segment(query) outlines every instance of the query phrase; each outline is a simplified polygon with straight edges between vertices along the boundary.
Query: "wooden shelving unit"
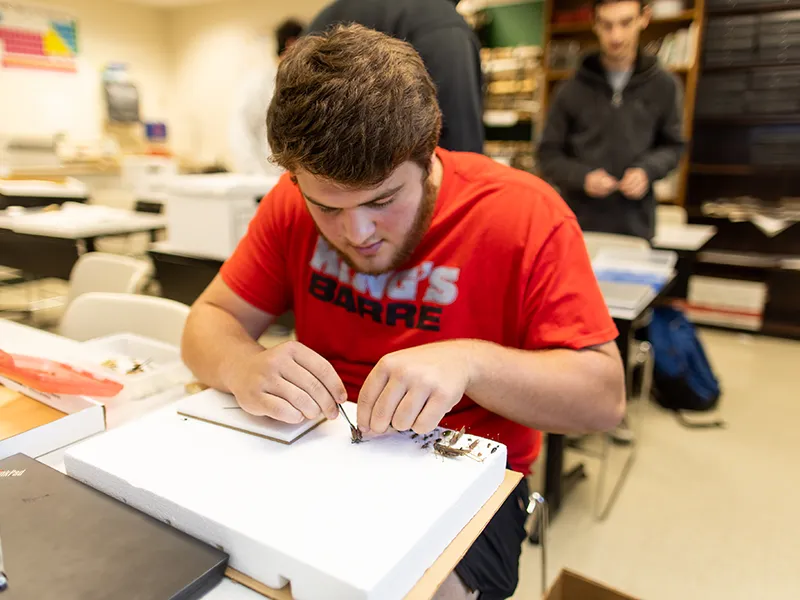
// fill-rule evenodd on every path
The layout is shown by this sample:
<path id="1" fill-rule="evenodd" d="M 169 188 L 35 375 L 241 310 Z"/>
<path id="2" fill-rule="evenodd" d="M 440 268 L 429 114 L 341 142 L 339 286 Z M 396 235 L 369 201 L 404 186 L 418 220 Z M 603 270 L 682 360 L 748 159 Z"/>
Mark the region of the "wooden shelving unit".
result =
<path id="1" fill-rule="evenodd" d="M 575 71 L 572 69 L 568 69 L 564 70 L 548 70 L 546 73 L 546 77 L 548 81 L 560 81 L 568 79 L 574 75 Z M 681 67 L 669 68 L 667 70 L 672 73 L 679 74 L 686 74 L 691 70 L 691 66 L 685 66 Z"/>
<path id="2" fill-rule="evenodd" d="M 777 2 L 776 3 L 745 5 L 721 9 L 710 9 L 707 13 L 709 17 L 720 16 L 729 16 L 742 15 L 759 14 L 800 9 L 800 2 L 785 3 Z"/>
<path id="3" fill-rule="evenodd" d="M 703 73 L 720 72 L 745 71 L 760 68 L 771 68 L 794 67 L 800 66 L 800 60 L 796 61 L 774 62 L 751 62 L 734 65 L 712 65 L 703 67 Z"/>
<path id="4" fill-rule="evenodd" d="M 684 133 L 688 139 L 691 137 L 694 119 L 694 107 L 699 70 L 705 14 L 705 0 L 694 0 L 694 5 L 671 17 L 652 20 L 642 37 L 643 44 L 695 23 L 698 31 L 694 60 L 688 65 L 668 69 L 681 78 L 684 88 Z M 578 8 L 585 4 L 585 0 L 545 0 L 545 33 L 544 37 L 545 57 L 544 65 L 550 65 L 550 42 L 574 39 L 583 45 L 591 43 L 594 38 L 591 22 L 567 23 L 552 23 L 554 11 Z M 546 69 L 542 101 L 546 110 L 554 88 L 560 82 L 570 78 L 575 72 L 571 69 Z M 688 157 L 684 157 L 679 167 L 679 171 L 676 197 L 669 202 L 681 205 L 685 205 L 686 185 L 689 169 Z"/>
<path id="5" fill-rule="evenodd" d="M 800 124 L 800 114 L 788 114 L 758 114 L 714 117 L 706 116 L 697 118 L 697 123 L 706 124 L 741 125 L 750 126 L 779 124 Z"/>
<path id="6" fill-rule="evenodd" d="M 585 32 L 591 32 L 593 24 L 590 22 L 578 22 L 576 23 L 553 23 L 551 26 L 551 35 L 555 35 Z M 684 23 L 688 23 L 694 20 L 696 15 L 694 10 L 686 10 L 675 16 L 651 20 L 651 26 L 658 26 L 663 24 Z"/>
<path id="7" fill-rule="evenodd" d="M 756 282 L 764 285 L 766 298 L 759 333 L 800 339 L 800 311 L 797 300 L 800 289 L 800 232 L 794 200 L 800 187 L 800 164 L 791 165 L 795 155 L 788 149 L 795 138 L 791 132 L 800 130 L 800 112 L 758 114 L 752 111 L 760 107 L 746 102 L 738 110 L 749 111 L 734 115 L 698 116 L 695 121 L 687 207 L 691 222 L 716 225 L 718 232 L 696 264 L 697 274 L 717 279 Z M 755 94 L 769 88 L 754 85 L 759 74 L 780 75 L 782 69 L 790 70 L 800 68 L 800 60 L 767 62 L 758 60 L 763 40 L 759 32 L 751 49 L 750 61 L 738 64 L 703 66 L 702 71 L 709 96 L 701 99 L 706 107 L 723 106 L 732 94 Z M 708 19 L 732 15 L 765 15 L 800 10 L 800 0 L 789 3 L 754 4 L 723 9 L 711 8 L 707 11 Z M 743 80 L 747 91 L 731 92 L 724 86 L 724 81 Z M 759 217 L 768 222 L 782 223 L 786 228 L 768 233 L 759 222 Z M 778 151 L 771 152 L 770 144 L 777 144 Z M 724 33 L 708 33 L 722 37 Z"/>
<path id="8" fill-rule="evenodd" d="M 778 166 L 742 164 L 715 164 L 691 163 L 690 168 L 690 172 L 694 174 L 714 176 L 744 176 L 765 175 L 769 176 L 780 175 L 784 173 L 787 168 Z"/>

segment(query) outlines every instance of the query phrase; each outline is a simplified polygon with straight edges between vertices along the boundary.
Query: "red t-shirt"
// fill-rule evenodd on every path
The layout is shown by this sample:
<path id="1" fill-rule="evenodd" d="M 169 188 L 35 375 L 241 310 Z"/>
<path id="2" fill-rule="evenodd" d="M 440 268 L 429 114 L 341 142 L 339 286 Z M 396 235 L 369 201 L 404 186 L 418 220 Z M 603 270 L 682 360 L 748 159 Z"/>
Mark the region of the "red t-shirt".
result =
<path id="1" fill-rule="evenodd" d="M 276 316 L 291 308 L 295 310 L 297 339 L 330 361 L 345 384 L 350 399 L 355 401 L 365 379 L 380 357 L 401 349 L 449 339 L 466 338 L 486 340 L 509 347 L 534 350 L 553 348 L 578 349 L 611 341 L 618 335 L 594 277 L 578 222 L 559 195 L 543 181 L 527 173 L 503 166 L 482 155 L 436 150 L 443 165 L 443 178 L 430 227 L 404 269 L 374 277 L 353 273 L 319 235 L 296 185 L 287 176 L 265 197 L 238 248 L 221 269 L 221 277 L 232 290 L 251 305 Z M 506 443 L 509 463 L 512 468 L 526 473 L 540 451 L 540 433 L 493 414 L 464 397 L 442 421 L 442 425 Z"/>

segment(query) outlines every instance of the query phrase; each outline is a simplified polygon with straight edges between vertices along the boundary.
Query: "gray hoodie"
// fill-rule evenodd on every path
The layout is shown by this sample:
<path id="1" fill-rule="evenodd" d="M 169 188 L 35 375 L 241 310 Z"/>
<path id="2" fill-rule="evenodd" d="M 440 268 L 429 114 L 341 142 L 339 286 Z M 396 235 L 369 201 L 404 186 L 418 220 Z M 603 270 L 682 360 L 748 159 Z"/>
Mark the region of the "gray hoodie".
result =
<path id="1" fill-rule="evenodd" d="M 586 56 L 575 76 L 558 89 L 553 99 L 538 151 L 539 166 L 545 178 L 557 187 L 576 215 L 583 230 L 632 235 L 648 239 L 654 236 L 655 202 L 651 183 L 664 177 L 678 165 L 684 146 L 682 134 L 682 90 L 676 78 L 662 69 L 654 57 L 640 52 L 628 83 L 621 93 L 614 95 L 598 52 Z M 600 167 L 619 180 L 626 169 L 640 167 L 647 173 L 651 186 L 642 200 L 629 200 L 619 191 L 605 198 L 591 198 L 583 190 L 585 175 Z"/>

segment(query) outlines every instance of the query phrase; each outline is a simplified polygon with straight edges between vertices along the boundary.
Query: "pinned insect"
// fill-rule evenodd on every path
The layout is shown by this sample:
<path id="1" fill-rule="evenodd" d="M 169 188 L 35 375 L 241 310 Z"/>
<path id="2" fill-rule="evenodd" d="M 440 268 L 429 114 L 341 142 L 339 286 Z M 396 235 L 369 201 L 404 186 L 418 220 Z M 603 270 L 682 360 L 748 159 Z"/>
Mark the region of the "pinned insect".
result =
<path id="1" fill-rule="evenodd" d="M 452 438 L 445 442 L 438 442 L 434 443 L 434 452 L 439 455 L 448 458 L 453 458 L 461 456 L 467 456 L 474 459 L 471 455 L 472 451 L 476 449 L 479 443 L 479 439 L 475 439 L 465 448 L 455 447 L 465 433 L 464 427 L 460 431 L 451 436 L 447 435 L 448 431 L 442 436 Z"/>
<path id="2" fill-rule="evenodd" d="M 350 428 L 351 436 L 351 443 L 356 444 L 364 442 L 363 437 L 361 430 L 352 423 L 340 403 L 339 408 L 341 413 L 344 417 L 348 424 Z"/>

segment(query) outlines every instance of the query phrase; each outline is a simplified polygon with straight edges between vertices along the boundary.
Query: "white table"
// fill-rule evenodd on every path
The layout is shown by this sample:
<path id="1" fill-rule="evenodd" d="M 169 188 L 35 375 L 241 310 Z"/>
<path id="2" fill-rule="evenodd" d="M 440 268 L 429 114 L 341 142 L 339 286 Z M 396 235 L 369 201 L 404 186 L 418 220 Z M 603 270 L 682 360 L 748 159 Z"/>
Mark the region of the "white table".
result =
<path id="1" fill-rule="evenodd" d="M 694 272 L 699 251 L 717 234 L 717 227 L 709 225 L 681 224 L 676 225 L 666 224 L 656 228 L 656 234 L 653 240 L 653 246 L 658 249 L 676 251 L 678 254 L 675 281 L 670 292 L 670 297 L 685 300 L 688 295 L 689 279 Z"/>
<path id="2" fill-rule="evenodd" d="M 50 333 L 6 320 L 0 320 L 0 348 L 8 352 L 33 355 L 67 362 L 77 360 L 81 361 L 93 359 L 92 351 L 79 342 Z M 185 395 L 182 385 L 178 387 L 145 399 L 117 404 L 111 398 L 106 405 L 106 413 L 107 429 L 116 428 L 179 399 Z M 204 596 L 204 600 L 263 600 L 263 596 L 228 579 L 224 579 L 221 584 Z M 60 471 L 65 472 L 63 456 L 67 448 L 62 448 L 38 458 L 39 461 Z"/>
<path id="3" fill-rule="evenodd" d="M 6 211 L 0 211 L 0 264 L 17 269 L 27 276 L 35 278 L 53 277 L 68 280 L 73 266 L 82 253 L 95 251 L 97 240 L 104 237 L 122 236 L 135 233 L 148 232 L 152 235 L 166 227 L 166 218 L 160 215 L 144 214 L 102 206 L 69 204 L 69 208 L 58 211 L 48 212 L 36 211 L 18 215 L 10 214 Z"/>
<path id="4" fill-rule="evenodd" d="M 666 224 L 659 226 L 657 224 L 655 235 L 652 241 L 654 247 L 661 249 L 681 251 L 698 251 L 712 238 L 716 235 L 717 227 L 710 225 L 682 224 Z"/>
<path id="5" fill-rule="evenodd" d="M 99 237 L 114 236 L 165 229 L 167 222 L 166 216 L 138 213 L 131 211 L 95 205 L 70 204 L 58 211 L 45 212 L 41 211 L 30 212 L 20 215 L 9 215 L 7 211 L 0 212 L 0 228 L 5 229 L 21 234 L 75 240 L 88 240 Z"/>

